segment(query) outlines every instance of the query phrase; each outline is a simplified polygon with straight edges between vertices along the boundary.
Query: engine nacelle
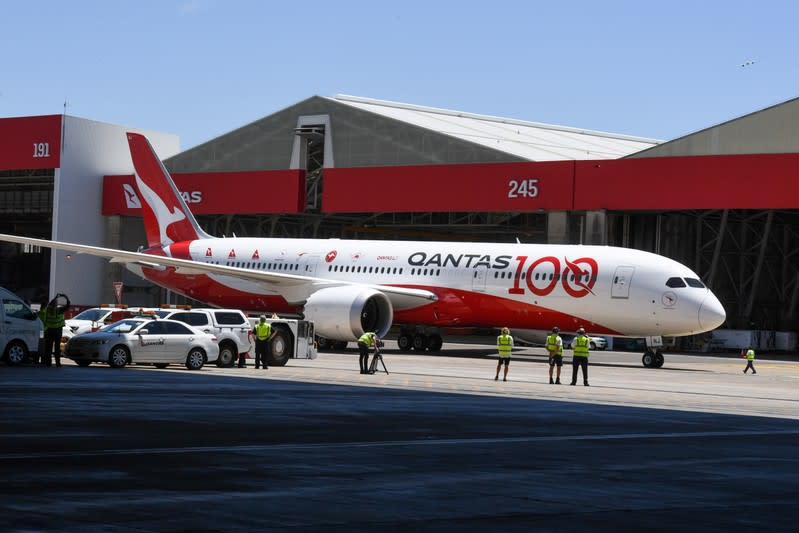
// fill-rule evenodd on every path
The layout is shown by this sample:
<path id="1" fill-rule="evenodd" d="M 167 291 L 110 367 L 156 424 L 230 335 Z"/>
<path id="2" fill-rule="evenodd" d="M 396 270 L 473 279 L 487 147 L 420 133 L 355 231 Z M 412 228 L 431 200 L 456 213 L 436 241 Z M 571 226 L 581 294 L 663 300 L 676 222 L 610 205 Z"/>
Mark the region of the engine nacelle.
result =
<path id="1" fill-rule="evenodd" d="M 383 337 L 390 329 L 393 319 L 393 308 L 390 301 L 386 295 L 373 289 L 349 286 L 323 288 L 310 295 L 304 307 L 304 319 L 313 321 L 316 334 L 331 340 L 346 341 L 357 340 L 365 331 L 375 331 L 379 337 Z"/>

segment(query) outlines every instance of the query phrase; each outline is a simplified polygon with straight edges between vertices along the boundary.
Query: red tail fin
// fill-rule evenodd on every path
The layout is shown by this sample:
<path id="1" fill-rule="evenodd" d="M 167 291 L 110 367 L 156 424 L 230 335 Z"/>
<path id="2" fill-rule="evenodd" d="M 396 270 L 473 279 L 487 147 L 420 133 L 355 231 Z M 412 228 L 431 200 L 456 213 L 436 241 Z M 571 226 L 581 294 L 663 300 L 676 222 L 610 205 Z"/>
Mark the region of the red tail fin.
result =
<path id="1" fill-rule="evenodd" d="M 142 210 L 148 243 L 149 247 L 164 247 L 176 242 L 188 241 L 209 237 L 199 226 L 162 163 L 155 153 L 146 137 L 140 134 L 128 132 L 127 137 L 135 172 L 134 180 L 142 202 Z"/>

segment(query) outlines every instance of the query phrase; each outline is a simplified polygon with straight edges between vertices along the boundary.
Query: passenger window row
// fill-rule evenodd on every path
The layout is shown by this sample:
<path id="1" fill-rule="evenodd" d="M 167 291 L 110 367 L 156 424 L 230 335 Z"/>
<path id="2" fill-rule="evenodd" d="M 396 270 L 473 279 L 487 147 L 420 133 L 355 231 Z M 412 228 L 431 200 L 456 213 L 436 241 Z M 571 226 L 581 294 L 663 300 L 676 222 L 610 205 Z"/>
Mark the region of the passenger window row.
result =
<path id="1" fill-rule="evenodd" d="M 534 280 L 551 281 L 554 279 L 558 280 L 565 279 L 572 282 L 576 279 L 585 283 L 589 282 L 591 280 L 596 281 L 597 276 L 591 276 L 587 273 L 585 273 L 576 278 L 575 273 L 565 274 L 543 273 L 539 272 L 535 273 Z M 526 272 L 522 272 L 520 276 L 511 272 L 504 271 L 502 272 L 494 272 L 494 278 L 505 279 L 517 278 L 526 279 Z"/>

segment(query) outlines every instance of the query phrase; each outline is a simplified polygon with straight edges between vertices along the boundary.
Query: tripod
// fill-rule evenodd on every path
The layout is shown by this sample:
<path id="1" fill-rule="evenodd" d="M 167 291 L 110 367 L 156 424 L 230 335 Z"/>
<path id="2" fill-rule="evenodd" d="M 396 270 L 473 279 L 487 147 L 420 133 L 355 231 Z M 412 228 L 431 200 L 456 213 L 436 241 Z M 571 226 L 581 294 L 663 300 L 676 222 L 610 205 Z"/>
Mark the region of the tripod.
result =
<path id="1" fill-rule="evenodd" d="M 369 372 L 373 374 L 377 371 L 377 366 L 378 360 L 383 368 L 386 374 L 390 374 L 389 373 L 383 359 L 379 349 L 375 345 L 375 351 L 371 362 L 369 368 Z"/>

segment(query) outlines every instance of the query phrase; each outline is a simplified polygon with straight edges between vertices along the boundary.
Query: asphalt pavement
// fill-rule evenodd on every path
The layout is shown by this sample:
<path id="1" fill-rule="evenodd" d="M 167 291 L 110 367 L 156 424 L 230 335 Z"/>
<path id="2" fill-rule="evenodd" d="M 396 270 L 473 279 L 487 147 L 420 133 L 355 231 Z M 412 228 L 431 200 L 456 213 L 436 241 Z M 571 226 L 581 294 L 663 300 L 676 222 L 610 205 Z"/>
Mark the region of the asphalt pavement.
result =
<path id="1" fill-rule="evenodd" d="M 667 356 L 664 369 L 643 369 L 639 355 L 619 352 L 594 353 L 589 370 L 591 387 L 548 384 L 546 358 L 540 348 L 515 349 L 507 382 L 493 380 L 497 363 L 491 345 L 449 343 L 450 355 L 401 355 L 390 342 L 383 353 L 387 372 L 360 376 L 354 348 L 266 370 L 206 367 L 196 373 L 179 368 L 131 367 L 117 370 L 98 365 L 83 368 L 67 363 L 61 368 L 0 366 L 3 405 L 0 415 L 0 531 L 148 532 L 211 531 L 484 531 L 488 529 L 552 531 L 794 531 L 799 515 L 794 497 L 799 491 L 799 362 L 758 359 L 758 375 L 743 375 L 744 361 L 731 357 Z M 564 366 L 565 382 L 570 381 L 570 366 Z"/>

